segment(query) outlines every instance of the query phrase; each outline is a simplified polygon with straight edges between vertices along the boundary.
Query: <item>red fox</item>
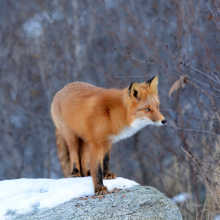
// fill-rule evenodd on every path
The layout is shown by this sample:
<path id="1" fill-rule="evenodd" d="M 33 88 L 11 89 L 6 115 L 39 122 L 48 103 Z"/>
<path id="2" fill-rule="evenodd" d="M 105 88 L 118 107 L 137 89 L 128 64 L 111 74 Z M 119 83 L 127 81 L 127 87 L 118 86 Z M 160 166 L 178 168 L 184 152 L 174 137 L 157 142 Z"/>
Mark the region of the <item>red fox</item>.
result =
<path id="1" fill-rule="evenodd" d="M 54 97 L 51 108 L 51 114 L 55 125 L 58 156 L 63 171 L 64 177 L 73 177 L 88 176 L 92 175 L 95 195 L 105 195 L 108 190 L 103 184 L 103 179 L 116 179 L 116 174 L 110 172 L 109 162 L 110 158 L 112 144 L 123 139 L 130 137 L 148 124 L 159 126 L 165 124 L 166 120 L 159 110 L 159 101 L 157 87 L 159 78 L 155 76 L 147 82 L 141 84 L 134 82 L 128 87 L 122 90 L 101 88 L 84 82 L 78 82 L 70 83 L 58 92 Z"/>

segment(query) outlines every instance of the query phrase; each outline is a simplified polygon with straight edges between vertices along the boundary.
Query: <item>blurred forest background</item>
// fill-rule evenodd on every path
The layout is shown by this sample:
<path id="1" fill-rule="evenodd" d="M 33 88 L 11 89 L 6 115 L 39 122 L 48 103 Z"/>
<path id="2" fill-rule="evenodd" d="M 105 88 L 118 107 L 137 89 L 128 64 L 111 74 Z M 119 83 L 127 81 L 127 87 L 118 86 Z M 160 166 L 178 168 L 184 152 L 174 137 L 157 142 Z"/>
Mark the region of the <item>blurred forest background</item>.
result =
<path id="1" fill-rule="evenodd" d="M 54 94 L 69 82 L 84 81 L 101 87 L 112 88 L 123 88 L 129 86 L 132 81 L 143 82 L 158 74 L 159 79 L 159 94 L 161 102 L 160 110 L 168 122 L 162 127 L 148 126 L 131 138 L 121 141 L 112 147 L 111 170 L 120 176 L 134 180 L 140 184 L 153 186 L 171 198 L 180 193 L 184 199 L 177 202 L 184 219 L 217 219 L 220 208 L 220 166 L 220 109 L 220 3 L 216 0 L 159 0 L 86 0 L 58 1 L 0 0 L 0 180 L 20 178 L 61 178 L 62 174 L 56 151 L 54 128 L 50 114 L 50 107 Z"/>

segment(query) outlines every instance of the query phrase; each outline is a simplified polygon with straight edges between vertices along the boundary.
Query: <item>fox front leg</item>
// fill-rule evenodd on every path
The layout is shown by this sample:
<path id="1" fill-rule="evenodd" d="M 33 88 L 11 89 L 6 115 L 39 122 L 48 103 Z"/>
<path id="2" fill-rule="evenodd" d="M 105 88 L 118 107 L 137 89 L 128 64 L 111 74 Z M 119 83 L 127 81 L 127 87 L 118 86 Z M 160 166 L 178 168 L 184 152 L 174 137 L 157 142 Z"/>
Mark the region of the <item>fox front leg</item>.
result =
<path id="1" fill-rule="evenodd" d="M 92 177 L 94 186 L 94 190 L 96 195 L 105 195 L 108 191 L 107 187 L 103 185 L 103 156 L 104 152 L 103 147 L 95 147 L 97 146 L 92 144 L 91 146 L 90 155 L 90 164 Z"/>
<path id="2" fill-rule="evenodd" d="M 116 174 L 115 173 L 111 173 L 110 170 L 110 162 L 111 148 L 110 148 L 105 152 L 103 160 L 103 173 L 104 179 L 114 179 L 116 178 Z"/>

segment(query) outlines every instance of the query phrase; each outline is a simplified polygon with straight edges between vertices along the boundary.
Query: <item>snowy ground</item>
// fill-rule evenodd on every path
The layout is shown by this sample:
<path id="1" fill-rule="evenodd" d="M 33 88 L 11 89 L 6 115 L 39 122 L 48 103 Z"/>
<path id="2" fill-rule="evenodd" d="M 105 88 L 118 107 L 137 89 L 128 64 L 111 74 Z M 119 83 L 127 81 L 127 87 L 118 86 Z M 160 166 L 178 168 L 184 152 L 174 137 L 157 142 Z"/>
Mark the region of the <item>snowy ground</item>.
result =
<path id="1" fill-rule="evenodd" d="M 176 204 L 179 204 L 186 201 L 190 198 L 191 198 L 191 194 L 189 193 L 188 193 L 185 192 L 181 193 L 177 195 L 170 199 Z"/>
<path id="2" fill-rule="evenodd" d="M 73 198 L 89 196 L 94 195 L 93 185 L 91 177 L 85 177 L 81 178 L 76 178 L 54 179 L 24 179 L 8 180 L 0 181 L 0 220 L 7 219 L 7 215 L 10 218 L 8 214 L 12 212 L 18 214 L 22 214 L 27 212 L 31 212 L 35 208 L 51 208 L 70 200 Z M 139 184 L 133 181 L 122 178 L 119 177 L 113 180 L 104 180 L 104 185 L 108 187 L 108 190 L 113 190 L 115 187 L 123 189 L 132 187 Z"/>

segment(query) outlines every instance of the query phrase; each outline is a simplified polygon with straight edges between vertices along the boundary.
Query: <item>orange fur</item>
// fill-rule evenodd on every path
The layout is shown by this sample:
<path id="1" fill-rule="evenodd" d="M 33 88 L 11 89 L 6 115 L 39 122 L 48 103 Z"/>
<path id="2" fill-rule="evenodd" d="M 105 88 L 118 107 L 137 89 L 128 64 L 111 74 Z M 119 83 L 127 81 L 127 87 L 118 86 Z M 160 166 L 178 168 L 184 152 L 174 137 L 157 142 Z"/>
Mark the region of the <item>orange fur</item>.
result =
<path id="1" fill-rule="evenodd" d="M 52 116 L 59 138 L 63 144 L 57 144 L 58 148 L 58 154 L 63 154 L 59 151 L 65 151 L 68 147 L 69 159 L 69 166 L 67 169 L 67 159 L 59 157 L 65 177 L 67 172 L 73 176 L 88 176 L 90 169 L 93 179 L 95 194 L 106 194 L 107 188 L 103 186 L 103 178 L 116 178 L 115 174 L 109 172 L 109 162 L 112 143 L 132 135 L 143 127 L 148 124 L 155 124 L 165 123 L 164 118 L 159 110 L 159 102 L 157 90 L 158 79 L 156 76 L 148 82 L 140 84 L 136 83 L 132 83 L 130 87 L 122 90 L 112 89 L 103 89 L 84 82 L 75 82 L 67 85 L 56 94 L 52 103 L 51 110 Z M 81 150 L 83 155 L 78 154 Z M 79 143 L 81 139 L 81 145 Z"/>

